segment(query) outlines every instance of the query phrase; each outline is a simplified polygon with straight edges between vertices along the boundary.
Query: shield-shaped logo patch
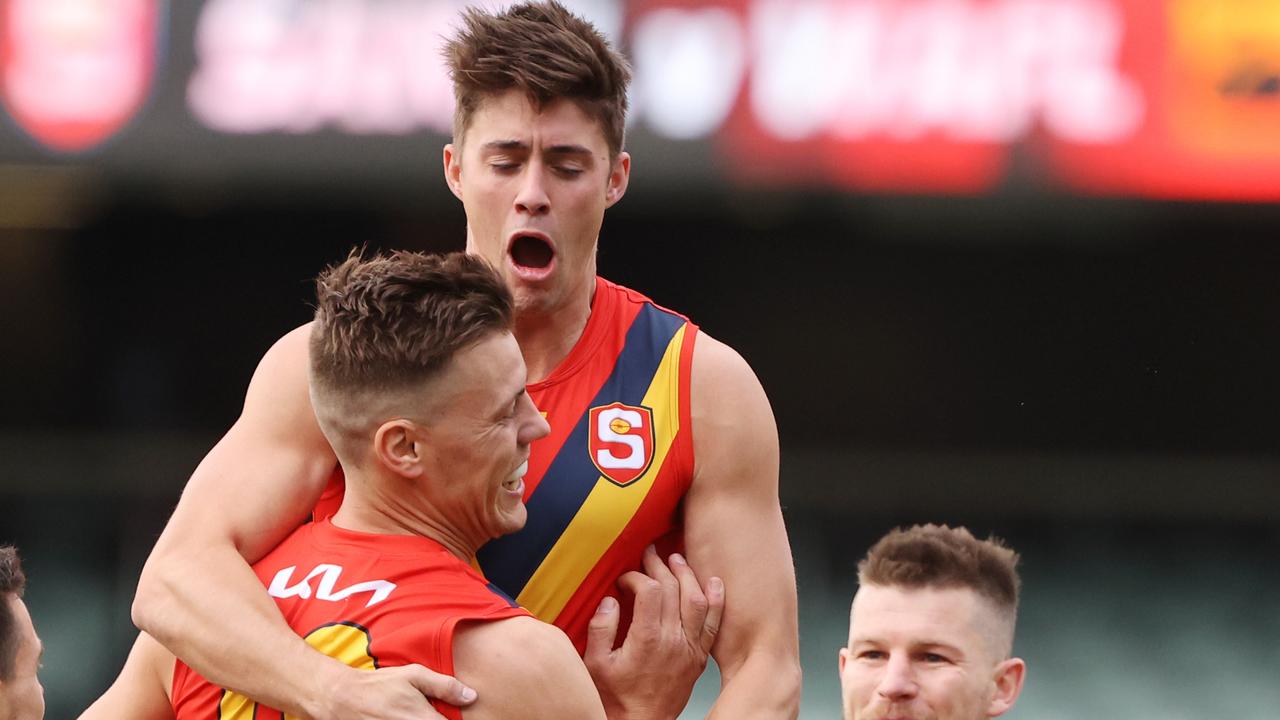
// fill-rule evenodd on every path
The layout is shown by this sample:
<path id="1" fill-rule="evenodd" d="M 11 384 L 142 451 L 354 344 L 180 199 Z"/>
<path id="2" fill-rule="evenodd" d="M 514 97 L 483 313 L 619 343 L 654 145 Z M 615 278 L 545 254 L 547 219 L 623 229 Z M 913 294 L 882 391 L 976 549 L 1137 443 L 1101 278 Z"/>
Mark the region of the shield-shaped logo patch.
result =
<path id="1" fill-rule="evenodd" d="M 646 472 L 653 460 L 654 448 L 653 414 L 651 409 L 643 406 L 631 406 L 616 402 L 611 404 L 592 408 L 589 412 L 589 438 L 588 449 L 592 460 L 603 476 L 619 486 L 626 486 L 634 482 Z"/>

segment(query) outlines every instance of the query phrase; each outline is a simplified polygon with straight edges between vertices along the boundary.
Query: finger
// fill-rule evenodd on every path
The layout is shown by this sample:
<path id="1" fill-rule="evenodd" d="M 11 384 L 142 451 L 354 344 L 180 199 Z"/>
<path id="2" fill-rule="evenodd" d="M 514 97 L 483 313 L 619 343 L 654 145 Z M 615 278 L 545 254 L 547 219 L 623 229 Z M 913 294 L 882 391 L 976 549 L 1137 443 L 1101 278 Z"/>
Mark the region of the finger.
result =
<path id="1" fill-rule="evenodd" d="M 617 585 L 634 596 L 632 619 L 624 644 L 631 644 L 633 640 L 642 640 L 647 643 L 654 641 L 659 637 L 662 623 L 662 596 L 660 583 L 639 571 L 630 571 L 618 579 Z"/>
<path id="2" fill-rule="evenodd" d="M 420 665 L 405 665 L 402 670 L 407 673 L 410 683 L 425 696 L 459 706 L 470 705 L 477 697 L 476 691 L 452 677 L 438 673 Z"/>
<path id="3" fill-rule="evenodd" d="M 700 585 L 695 573 L 682 556 L 677 553 L 670 556 L 670 567 L 679 584 L 680 621 L 686 638 L 691 645 L 701 647 L 704 623 L 709 607 L 709 602 Z"/>
<path id="4" fill-rule="evenodd" d="M 705 653 L 710 653 L 718 636 L 725 603 L 725 587 L 722 580 L 718 577 L 711 577 L 707 584 L 706 595 L 708 604 L 707 611 L 703 624 L 701 636 L 701 647 Z"/>
<path id="5" fill-rule="evenodd" d="M 605 595 L 590 621 L 587 632 L 587 644 L 583 659 L 590 671 L 604 666 L 613 650 L 620 619 L 618 600 Z"/>
<path id="6" fill-rule="evenodd" d="M 658 555 L 654 547 L 650 545 L 645 551 L 643 557 L 643 565 L 647 574 L 660 584 L 662 605 L 660 618 L 664 629 L 674 629 L 680 626 L 680 590 L 679 583 L 675 576 Z"/>

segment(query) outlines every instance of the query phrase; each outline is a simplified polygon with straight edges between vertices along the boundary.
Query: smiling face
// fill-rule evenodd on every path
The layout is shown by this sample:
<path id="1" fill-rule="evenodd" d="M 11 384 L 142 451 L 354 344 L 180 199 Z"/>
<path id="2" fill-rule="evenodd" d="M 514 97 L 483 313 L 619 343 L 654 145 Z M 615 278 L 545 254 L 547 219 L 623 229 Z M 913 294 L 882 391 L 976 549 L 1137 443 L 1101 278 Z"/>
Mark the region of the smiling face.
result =
<path id="1" fill-rule="evenodd" d="M 18 640 L 11 677 L 0 681 L 0 720 L 42 720 L 45 709 L 43 688 L 37 676 L 43 649 L 41 642 L 37 636 L 29 613 L 23 601 L 12 593 L 0 594 L 0 602 L 7 602 L 15 620 L 14 630 Z"/>
<path id="2" fill-rule="evenodd" d="M 570 99 L 557 99 L 537 109 L 524 92 L 512 89 L 483 99 L 460 139 L 444 148 L 444 169 L 450 188 L 463 203 L 467 218 L 467 251 L 489 260 L 512 291 L 518 316 L 548 315 L 573 303 L 588 304 L 594 287 L 596 246 L 605 209 L 617 202 L 626 191 L 631 160 L 625 151 L 612 158 L 601 126 Z"/>
<path id="3" fill-rule="evenodd" d="M 1023 661 L 1000 657 L 1000 620 L 995 609 L 975 591 L 965 588 L 905 588 L 867 584 L 861 586 L 852 605 L 849 646 L 841 651 L 839 660 L 845 720 L 978 720 L 999 715 L 1012 706 L 1022 685 Z"/>
<path id="4" fill-rule="evenodd" d="M 527 518 L 523 497 L 530 443 L 548 433 L 549 427 L 525 391 L 525 367 L 514 338 L 509 332 L 495 333 L 454 355 L 444 372 L 430 383 L 437 393 L 430 420 L 421 425 L 423 452 L 420 460 L 424 482 L 424 498 L 441 523 L 470 553 L 489 540 L 521 529 Z"/>

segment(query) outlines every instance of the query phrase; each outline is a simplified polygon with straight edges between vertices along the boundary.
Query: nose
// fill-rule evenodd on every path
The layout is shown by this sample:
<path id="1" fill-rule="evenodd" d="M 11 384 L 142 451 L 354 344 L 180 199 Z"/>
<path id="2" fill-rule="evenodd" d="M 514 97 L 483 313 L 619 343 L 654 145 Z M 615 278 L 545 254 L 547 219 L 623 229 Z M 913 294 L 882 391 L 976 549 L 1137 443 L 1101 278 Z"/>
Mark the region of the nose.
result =
<path id="1" fill-rule="evenodd" d="M 526 392 L 523 397 L 521 412 L 525 415 L 518 434 L 518 441 L 522 444 L 528 444 L 549 434 L 549 424 L 543 415 L 533 403 Z"/>
<path id="2" fill-rule="evenodd" d="M 546 191 L 543 164 L 536 159 L 527 164 L 514 204 L 517 211 L 533 216 L 545 215 L 549 210 L 549 198 Z"/>
<path id="3" fill-rule="evenodd" d="M 890 702 L 896 702 L 910 699 L 914 697 L 918 689 L 914 676 L 914 672 L 909 658 L 904 654 L 891 655 L 885 666 L 883 674 L 877 687 L 877 693 Z"/>

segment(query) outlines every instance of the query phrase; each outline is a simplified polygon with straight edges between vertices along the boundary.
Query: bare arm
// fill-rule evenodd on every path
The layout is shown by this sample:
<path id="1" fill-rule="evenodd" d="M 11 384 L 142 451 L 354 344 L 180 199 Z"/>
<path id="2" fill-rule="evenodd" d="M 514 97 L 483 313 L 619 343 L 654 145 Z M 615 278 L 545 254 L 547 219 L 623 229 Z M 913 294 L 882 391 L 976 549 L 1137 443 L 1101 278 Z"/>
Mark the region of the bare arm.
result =
<path id="1" fill-rule="evenodd" d="M 461 685 L 419 667 L 394 673 L 367 673 L 352 669 L 312 649 L 287 626 L 250 567 L 307 518 L 337 461 L 319 428 L 310 404 L 307 379 L 309 325 L 288 333 L 267 352 L 252 378 L 240 418 L 197 468 L 143 570 L 133 608 L 133 621 L 210 681 L 294 715 L 324 720 L 352 717 L 397 719 L 437 717 L 421 692 L 444 693 L 460 702 Z"/>
<path id="2" fill-rule="evenodd" d="M 559 629 L 528 617 L 520 617 L 501 621 L 466 625 L 458 630 L 454 642 L 454 660 L 456 673 L 479 692 L 480 699 L 463 713 L 465 720 L 542 720 L 546 718 L 563 718 L 567 720 L 603 720 L 606 715 L 587 670 L 568 639 Z"/>
<path id="3" fill-rule="evenodd" d="M 702 577 L 722 577 L 728 598 L 713 653 L 722 674 L 722 691 L 710 718 L 795 718 L 799 711 L 801 672 L 799 662 L 797 604 L 794 568 L 778 498 L 779 451 L 776 427 L 766 395 L 747 363 L 731 348 L 705 335 L 699 338 L 693 361 L 692 401 L 695 478 L 685 502 L 685 543 L 690 563 Z"/>
<path id="4" fill-rule="evenodd" d="M 140 633 L 120 674 L 110 688 L 88 709 L 80 716 L 79 720 L 172 720 L 174 716 L 168 692 L 172 681 L 174 656 L 148 635 Z"/>

